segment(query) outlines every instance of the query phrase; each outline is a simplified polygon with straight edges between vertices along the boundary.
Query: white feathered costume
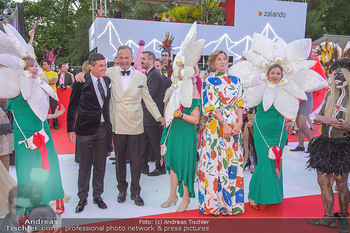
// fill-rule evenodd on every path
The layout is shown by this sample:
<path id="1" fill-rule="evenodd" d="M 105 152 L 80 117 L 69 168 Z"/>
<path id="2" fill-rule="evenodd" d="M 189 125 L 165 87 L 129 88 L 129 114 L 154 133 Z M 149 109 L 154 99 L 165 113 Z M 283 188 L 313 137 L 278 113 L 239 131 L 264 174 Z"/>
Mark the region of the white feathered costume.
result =
<path id="1" fill-rule="evenodd" d="M 277 111 L 286 118 L 293 120 L 296 118 L 299 106 L 298 99 L 307 100 L 306 92 L 312 92 L 323 88 L 327 86 L 327 82 L 316 72 L 310 69 L 317 62 L 313 60 L 306 60 L 309 56 L 311 48 L 311 39 L 304 39 L 296 40 L 288 44 L 281 38 L 275 43 L 270 39 L 261 34 L 254 33 L 252 40 L 251 50 L 242 53 L 247 60 L 239 62 L 228 69 L 228 74 L 238 76 L 241 80 L 245 90 L 246 100 L 249 107 L 253 107 L 258 105 L 262 100 L 264 110 L 267 111 L 273 104 Z M 283 78 L 277 84 L 268 81 L 267 73 L 269 66 L 278 63 L 283 69 Z"/>
<path id="2" fill-rule="evenodd" d="M 165 114 L 165 118 L 166 126 L 169 126 L 174 118 L 174 112 L 179 109 L 181 105 L 186 108 L 190 108 L 192 103 L 193 95 L 193 86 L 192 77 L 194 74 L 194 70 L 193 68 L 197 63 L 200 58 L 202 52 L 206 41 L 202 39 L 195 41 L 197 33 L 197 25 L 195 21 L 191 27 L 184 40 L 181 45 L 180 50 L 175 57 L 173 65 L 173 74 L 171 78 L 172 84 L 165 95 L 164 102 L 169 101 L 166 108 Z M 181 72 L 182 80 L 178 79 L 179 72 Z"/>

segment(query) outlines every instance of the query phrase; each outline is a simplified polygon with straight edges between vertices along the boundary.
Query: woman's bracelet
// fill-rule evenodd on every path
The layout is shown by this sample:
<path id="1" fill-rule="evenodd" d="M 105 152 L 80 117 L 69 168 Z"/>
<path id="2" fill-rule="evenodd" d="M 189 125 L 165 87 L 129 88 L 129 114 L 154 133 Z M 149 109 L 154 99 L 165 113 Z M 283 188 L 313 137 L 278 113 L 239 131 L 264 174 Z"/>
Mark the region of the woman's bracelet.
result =
<path id="1" fill-rule="evenodd" d="M 221 125 L 226 121 L 224 119 L 218 124 Z"/>
<path id="2" fill-rule="evenodd" d="M 181 116 L 180 119 L 182 119 L 184 114 L 181 112 Z"/>

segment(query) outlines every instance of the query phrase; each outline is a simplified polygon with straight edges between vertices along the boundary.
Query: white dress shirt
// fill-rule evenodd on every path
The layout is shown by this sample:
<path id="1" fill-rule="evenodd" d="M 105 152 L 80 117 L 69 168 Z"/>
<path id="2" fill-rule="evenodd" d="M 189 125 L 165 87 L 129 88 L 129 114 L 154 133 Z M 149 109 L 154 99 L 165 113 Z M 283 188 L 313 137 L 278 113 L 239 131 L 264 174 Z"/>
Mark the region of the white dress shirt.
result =
<path id="1" fill-rule="evenodd" d="M 100 91 L 98 89 L 98 79 L 90 72 L 94 88 L 96 95 L 98 99 L 99 103 L 102 109 L 103 105 L 103 99 L 102 99 Z M 104 78 L 102 77 L 99 79 L 102 81 L 100 81 L 104 90 L 105 96 L 106 98 L 107 93 L 107 89 Z M 103 114 L 101 112 L 101 122 L 104 122 Z"/>
<path id="2" fill-rule="evenodd" d="M 130 74 L 128 75 L 124 75 L 124 77 L 121 73 L 121 79 L 124 91 L 126 91 L 128 88 L 131 81 L 131 79 L 133 75 L 133 69 L 132 71 L 131 67 L 127 70 L 125 71 L 130 71 Z M 121 70 L 123 71 L 122 68 Z"/>

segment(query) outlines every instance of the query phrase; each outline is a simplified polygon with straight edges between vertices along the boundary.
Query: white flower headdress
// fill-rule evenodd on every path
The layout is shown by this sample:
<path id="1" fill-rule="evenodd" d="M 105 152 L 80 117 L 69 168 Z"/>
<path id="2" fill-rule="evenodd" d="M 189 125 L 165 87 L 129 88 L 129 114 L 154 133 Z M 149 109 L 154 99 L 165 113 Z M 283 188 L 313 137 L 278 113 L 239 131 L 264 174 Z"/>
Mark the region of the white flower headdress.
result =
<path id="1" fill-rule="evenodd" d="M 166 108 L 165 115 L 166 127 L 170 124 L 174 117 L 174 112 L 179 109 L 181 105 L 187 108 L 191 107 L 193 96 L 193 88 L 192 79 L 191 79 L 194 74 L 194 70 L 193 68 L 197 63 L 200 58 L 202 52 L 206 41 L 202 39 L 195 41 L 197 33 L 197 25 L 195 21 L 191 27 L 180 47 L 180 51 L 176 54 L 173 65 L 173 74 L 171 78 L 173 83 L 167 92 L 163 102 L 169 100 Z M 182 78 L 181 82 L 178 77 L 178 76 L 181 71 Z"/>
<path id="2" fill-rule="evenodd" d="M 12 25 L 8 24 L 3 24 L 4 32 L 0 30 L 0 84 L 0 98 L 12 98 L 17 97 L 21 92 L 24 99 L 27 100 L 29 105 L 38 118 L 42 121 L 46 120 L 49 108 L 49 103 L 47 97 L 48 94 L 55 99 L 58 100 L 57 96 L 43 80 L 46 78 L 39 67 L 36 79 L 33 79 L 30 72 L 24 70 L 26 63 L 22 58 L 29 57 L 35 58 L 34 50 L 32 46 L 26 43 L 22 37 Z M 43 86 L 49 91 L 44 91 Z"/>
<path id="3" fill-rule="evenodd" d="M 251 51 L 247 51 L 242 54 L 247 60 L 239 62 L 228 69 L 228 74 L 236 76 L 240 78 L 244 86 L 247 103 L 250 108 L 258 105 L 262 101 L 265 112 L 273 105 L 280 114 L 289 119 L 295 119 L 297 115 L 299 104 L 298 99 L 307 100 L 306 92 L 312 92 L 323 88 L 327 86 L 326 81 L 316 72 L 310 69 L 317 62 L 312 60 L 306 60 L 309 56 L 311 48 L 311 43 L 310 39 L 302 39 L 294 41 L 288 44 L 281 38 L 275 43 L 269 38 L 261 34 L 255 33 L 252 38 Z M 277 84 L 269 82 L 267 78 L 267 74 L 268 68 L 273 64 L 279 64 L 283 69 L 283 78 Z"/>

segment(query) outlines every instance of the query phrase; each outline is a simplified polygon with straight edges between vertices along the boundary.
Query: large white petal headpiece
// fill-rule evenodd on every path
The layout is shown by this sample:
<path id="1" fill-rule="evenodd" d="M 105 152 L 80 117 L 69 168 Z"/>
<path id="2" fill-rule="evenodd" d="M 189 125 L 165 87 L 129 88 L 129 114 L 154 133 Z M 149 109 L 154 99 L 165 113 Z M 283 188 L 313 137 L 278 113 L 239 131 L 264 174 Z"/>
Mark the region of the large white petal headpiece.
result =
<path id="1" fill-rule="evenodd" d="M 311 39 L 302 39 L 294 41 L 288 44 L 280 37 L 276 43 L 269 38 L 261 34 L 255 33 L 252 39 L 251 50 L 243 53 L 246 60 L 239 62 L 228 69 L 228 74 L 239 77 L 242 81 L 245 92 L 247 103 L 250 108 L 258 105 L 262 101 L 265 112 L 273 105 L 280 114 L 289 119 L 295 119 L 297 115 L 299 104 L 298 99 L 307 100 L 306 92 L 312 92 L 323 88 L 327 86 L 326 81 L 316 72 L 310 69 L 315 65 L 316 61 L 308 60 L 311 48 Z M 279 64 L 283 69 L 283 78 L 276 84 L 269 82 L 267 78 L 267 71 L 272 64 Z"/>
<path id="2" fill-rule="evenodd" d="M 191 27 L 181 45 L 179 52 L 176 54 L 173 65 L 173 74 L 171 78 L 173 83 L 167 92 L 163 102 L 169 100 L 166 108 L 165 115 L 166 127 L 170 124 L 174 117 L 173 115 L 176 110 L 180 108 L 181 105 L 187 108 L 191 107 L 193 96 L 193 84 L 191 79 L 194 74 L 194 70 L 193 68 L 197 63 L 200 58 L 202 52 L 205 44 L 205 40 L 201 39 L 196 41 L 197 29 L 197 25 L 195 21 Z M 182 80 L 180 81 L 178 77 L 181 71 Z"/>
<path id="3" fill-rule="evenodd" d="M 41 121 L 45 121 L 49 108 L 49 103 L 47 97 L 49 95 L 55 99 L 58 100 L 56 93 L 42 80 L 46 78 L 43 73 L 38 73 L 36 79 L 33 79 L 31 74 L 27 71 L 24 70 L 26 64 L 23 58 L 28 56 L 34 58 L 35 58 L 34 50 L 32 46 L 26 42 L 13 26 L 9 24 L 3 24 L 4 32 L 0 30 L 0 98 L 12 98 L 17 97 L 21 92 L 23 97 L 28 103 L 32 110 Z"/>

